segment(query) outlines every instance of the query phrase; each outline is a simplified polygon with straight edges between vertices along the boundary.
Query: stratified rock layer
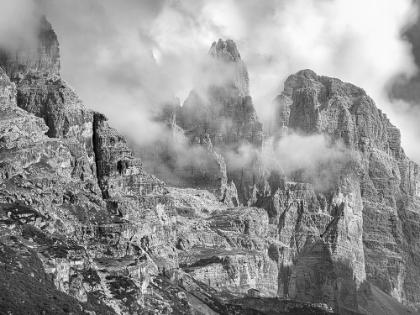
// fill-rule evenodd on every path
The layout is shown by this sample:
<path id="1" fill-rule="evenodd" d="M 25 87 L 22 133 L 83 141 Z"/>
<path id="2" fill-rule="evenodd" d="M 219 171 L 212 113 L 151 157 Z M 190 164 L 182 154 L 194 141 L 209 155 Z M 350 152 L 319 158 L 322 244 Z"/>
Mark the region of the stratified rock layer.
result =
<path id="1" fill-rule="evenodd" d="M 418 256 L 418 247 L 413 236 L 418 233 L 419 193 L 419 166 L 406 157 L 400 143 L 400 132 L 375 105 L 372 99 L 360 88 L 333 78 L 318 76 L 310 70 L 304 70 L 288 78 L 283 93 L 277 97 L 277 132 L 276 137 L 281 138 L 291 132 L 298 132 L 305 135 L 320 133 L 329 135 L 335 142 L 342 141 L 349 150 L 349 157 L 338 172 L 337 192 L 326 196 L 327 214 L 336 218 L 331 223 L 335 228 L 328 227 L 322 237 L 327 237 L 337 257 L 350 259 L 346 264 L 358 284 L 367 280 L 398 300 L 409 305 L 419 305 L 418 285 L 420 281 L 418 268 L 412 258 Z M 307 294 L 305 300 L 313 300 L 313 294 L 308 294 L 309 289 L 300 290 L 296 282 L 294 294 Z M 343 304 L 349 296 L 347 292 L 346 297 L 339 297 Z"/>
<path id="2" fill-rule="evenodd" d="M 9 246 L 23 246 L 37 257 L 43 269 L 36 271 L 50 280 L 52 287 L 73 297 L 82 303 L 77 309 L 78 313 L 91 310 L 101 312 L 102 304 L 111 313 L 129 313 L 140 308 L 142 296 L 152 274 L 156 276 L 162 266 L 176 266 L 176 254 L 172 245 L 174 236 L 171 226 L 174 213 L 171 199 L 157 192 L 145 190 L 135 185 L 130 187 L 130 197 L 120 194 L 118 199 L 104 200 L 94 169 L 89 167 L 89 156 L 83 140 L 69 135 L 52 138 L 45 135 L 48 128 L 42 120 L 17 107 L 15 86 L 1 69 L 1 134 L 2 144 L 0 153 L 2 169 L 0 174 L 1 186 L 0 198 L 2 215 L 3 242 Z M 109 287 L 114 282 L 129 283 L 132 289 L 124 302 L 118 291 L 114 292 Z M 146 174 L 142 179 L 145 186 L 160 181 Z M 106 160 L 99 166 L 107 169 L 112 168 L 111 161 Z M 16 306 L 6 303 L 1 308 L 11 310 Z M 95 138 L 93 123 L 89 129 Z M 86 169 L 80 170 L 81 165 L 87 165 Z M 123 180 L 122 189 L 128 185 Z M 30 303 L 36 302 L 29 298 Z"/>

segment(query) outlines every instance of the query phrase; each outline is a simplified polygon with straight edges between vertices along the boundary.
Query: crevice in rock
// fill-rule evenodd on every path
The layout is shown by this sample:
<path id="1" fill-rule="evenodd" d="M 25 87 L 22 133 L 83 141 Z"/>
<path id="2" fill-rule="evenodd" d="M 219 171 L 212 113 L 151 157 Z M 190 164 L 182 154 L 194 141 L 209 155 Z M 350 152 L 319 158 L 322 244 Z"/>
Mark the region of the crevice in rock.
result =
<path id="1" fill-rule="evenodd" d="M 101 186 L 100 165 L 100 151 L 99 146 L 100 148 L 98 132 L 100 116 L 101 114 L 95 112 L 93 115 L 93 120 L 92 137 L 93 149 L 95 158 L 96 172 L 96 179 L 99 187 L 102 193 L 103 200 L 104 199 L 106 199 L 106 193 L 103 189 L 102 184 Z"/>

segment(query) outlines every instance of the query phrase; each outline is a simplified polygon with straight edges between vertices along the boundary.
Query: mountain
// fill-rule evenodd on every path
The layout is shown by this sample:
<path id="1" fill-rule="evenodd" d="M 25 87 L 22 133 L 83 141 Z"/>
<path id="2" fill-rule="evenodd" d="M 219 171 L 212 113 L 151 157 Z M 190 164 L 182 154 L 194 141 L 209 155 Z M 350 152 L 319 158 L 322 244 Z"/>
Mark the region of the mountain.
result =
<path id="1" fill-rule="evenodd" d="M 242 204 L 249 205 L 255 202 L 257 191 L 263 187 L 266 181 L 264 171 L 258 158 L 257 150 L 261 149 L 264 135 L 262 125 L 259 121 L 249 91 L 249 80 L 247 68 L 241 57 L 236 45 L 232 40 L 220 40 L 212 45 L 205 60 L 197 71 L 195 78 L 195 87 L 181 107 L 179 103 L 167 104 L 159 121 L 166 121 L 171 130 L 169 139 L 159 145 L 165 149 L 156 150 L 153 146 L 152 158 L 146 154 L 151 150 L 140 150 L 139 155 L 144 159 L 153 161 L 152 166 L 146 165 L 147 169 L 151 171 L 171 185 L 178 187 L 198 187 L 210 190 L 222 199 L 230 206 Z M 178 153 L 179 147 L 174 147 L 173 142 L 178 143 L 181 136 L 185 144 L 181 147 L 181 151 L 189 151 L 193 157 L 191 161 L 185 156 Z M 243 150 L 250 151 L 245 161 L 237 158 Z M 176 180 L 172 179 L 176 173 Z"/>
<path id="2" fill-rule="evenodd" d="M 0 309 L 2 314 L 364 314 L 414 314 L 419 307 L 418 224 L 419 203 L 418 166 L 406 157 L 400 145 L 400 134 L 362 89 L 336 79 L 319 76 L 309 70 L 298 72 L 286 81 L 284 91 L 273 102 L 277 112 L 271 134 L 264 133 L 249 94 L 249 80 L 246 66 L 234 41 L 214 42 L 195 80 L 195 88 L 182 106 L 176 101 L 165 105 L 157 120 L 166 124 L 168 133 L 152 148 L 135 148 L 142 160 L 135 156 L 123 136 L 110 126 L 105 115 L 86 108 L 71 87 L 60 76 L 59 43 L 50 23 L 41 16 L 36 41 L 0 51 L 0 262 Z M 319 163 L 310 175 L 301 168 L 287 168 L 277 156 L 284 140 L 294 135 L 305 137 L 326 135 L 329 149 L 340 148 L 341 153 Z"/>
<path id="3" fill-rule="evenodd" d="M 418 301 L 419 266 L 415 263 L 418 253 L 416 236 L 419 229 L 419 166 L 406 157 L 402 148 L 400 132 L 376 106 L 373 100 L 360 88 L 336 79 L 316 75 L 313 71 L 304 70 L 286 79 L 284 92 L 276 98 L 277 110 L 277 136 L 281 137 L 288 132 L 298 132 L 306 135 L 320 133 L 328 134 L 334 141 L 341 141 L 348 149 L 347 158 L 332 169 L 330 164 L 325 166 L 335 177 L 335 187 L 331 190 L 304 200 L 304 204 L 310 216 L 325 214 L 330 216 L 325 225 L 317 226 L 321 236 L 314 242 L 325 248 L 331 247 L 334 261 L 340 267 L 336 274 L 343 278 L 346 268 L 349 282 L 353 278 L 356 286 L 352 291 L 360 290 L 367 283 L 376 287 L 405 304 L 417 307 Z M 289 225 L 321 221 L 299 218 L 299 214 L 290 214 L 280 210 L 281 216 L 291 221 Z M 313 289 L 304 277 L 297 291 L 301 294 Z M 349 289 L 346 287 L 346 298 L 341 298 L 345 306 L 349 308 Z M 309 190 L 304 190 L 300 194 L 307 194 Z M 316 264 L 311 256 L 311 264 Z M 360 303 L 359 308 L 363 309 L 364 305 Z M 312 223 L 306 225 L 313 228 Z M 293 238 L 288 235 L 288 240 Z"/>

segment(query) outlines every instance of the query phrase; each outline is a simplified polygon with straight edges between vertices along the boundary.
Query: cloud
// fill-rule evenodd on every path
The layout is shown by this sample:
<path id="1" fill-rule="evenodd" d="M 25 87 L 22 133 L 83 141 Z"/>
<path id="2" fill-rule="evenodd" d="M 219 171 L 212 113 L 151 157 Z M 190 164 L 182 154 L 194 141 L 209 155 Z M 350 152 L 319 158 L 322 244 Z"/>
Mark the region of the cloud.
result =
<path id="1" fill-rule="evenodd" d="M 412 77 L 417 70 L 413 60 L 410 43 L 402 39 L 401 33 L 417 18 L 417 8 L 411 0 L 285 0 L 267 0 L 262 3 L 255 0 L 144 0 L 138 1 L 84 0 L 37 0 L 36 2 L 46 14 L 59 37 L 62 63 L 62 75 L 76 90 L 83 100 L 86 106 L 105 113 L 116 128 L 122 130 L 140 143 L 153 141 L 160 136 L 161 127 L 154 122 L 153 118 L 160 104 L 175 95 L 183 101 L 194 86 L 193 80 L 195 72 L 205 57 L 212 42 L 220 38 L 236 40 L 242 58 L 248 66 L 250 81 L 250 91 L 259 116 L 265 122 L 272 117 L 271 101 L 282 91 L 282 84 L 287 77 L 299 70 L 309 68 L 321 75 L 336 77 L 364 88 L 377 104 L 402 131 L 402 137 L 407 153 L 420 163 L 420 158 L 408 141 L 414 139 L 417 148 L 420 143 L 417 134 L 420 127 L 407 128 L 403 121 L 411 119 L 408 113 L 417 115 L 417 111 L 409 111 L 399 102 L 391 102 L 388 97 L 388 91 L 394 78 L 399 76 Z M 9 1 L 2 2 L 2 7 L 10 7 L 5 16 L 14 16 L 3 20 L 0 29 L 4 29 L 8 20 L 19 26 L 24 25 L 21 20 L 35 3 L 28 0 L 16 0 L 11 6 Z"/>
<path id="2" fill-rule="evenodd" d="M 227 165 L 230 170 L 238 170 L 247 168 L 257 162 L 262 167 L 261 171 L 270 170 L 286 176 L 289 180 L 299 182 L 308 182 L 312 184 L 317 191 L 326 191 L 333 188 L 341 171 L 352 158 L 352 153 L 341 140 L 334 141 L 331 137 L 322 134 L 304 135 L 296 133 L 284 134 L 281 139 L 277 140 L 273 138 L 267 139 L 261 150 L 257 150 L 255 147 L 248 143 L 241 144 L 238 148 L 229 150 L 224 153 Z"/>
<path id="3" fill-rule="evenodd" d="M 238 148 L 228 148 L 224 153 L 224 155 L 228 168 L 232 171 L 240 170 L 248 167 L 253 164 L 256 160 L 260 158 L 260 152 L 251 144 L 246 142 L 241 144 Z"/>
<path id="4" fill-rule="evenodd" d="M 33 41 L 35 38 L 35 26 L 37 21 L 36 14 L 38 8 L 33 0 L 18 0 L 14 1 L 3 1 L 0 5 L 1 18 L 0 21 L 0 47 L 8 47 L 17 45 L 23 42 Z"/>
<path id="5" fill-rule="evenodd" d="M 319 134 L 311 135 L 287 134 L 279 142 L 274 145 L 275 149 L 274 154 L 276 159 L 286 171 L 286 175 L 293 180 L 300 182 L 309 182 L 313 184 L 315 189 L 319 191 L 325 191 L 332 188 L 336 181 L 337 177 L 342 169 L 351 158 L 351 152 L 342 141 L 334 141 L 328 136 Z"/>

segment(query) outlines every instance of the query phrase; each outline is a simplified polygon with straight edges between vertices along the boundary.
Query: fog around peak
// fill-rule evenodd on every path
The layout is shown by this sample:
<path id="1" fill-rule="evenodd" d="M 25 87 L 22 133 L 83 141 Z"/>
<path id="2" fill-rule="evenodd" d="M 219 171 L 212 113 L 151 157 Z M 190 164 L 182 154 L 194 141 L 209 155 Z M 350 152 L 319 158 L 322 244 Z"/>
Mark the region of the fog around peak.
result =
<path id="1" fill-rule="evenodd" d="M 417 72 L 411 44 L 402 34 L 417 21 L 417 5 L 410 0 L 333 0 L 266 0 L 263 5 L 255 0 L 209 0 L 126 0 L 120 1 L 100 0 L 84 1 L 20 0 L 1 4 L 2 12 L 9 12 L 0 24 L 0 34 L 5 34 L 16 24 L 19 29 L 32 10 L 42 10 L 52 24 L 60 42 L 62 77 L 70 83 L 88 107 L 106 113 L 113 125 L 141 143 L 152 141 L 163 129 L 152 120 L 160 104 L 177 97 L 182 104 L 194 87 L 194 79 L 213 42 L 219 39 L 232 39 L 248 69 L 250 82 L 250 92 L 260 119 L 264 122 L 272 117 L 271 101 L 283 90 L 283 83 L 288 76 L 302 69 L 311 69 L 320 75 L 332 76 L 361 87 L 374 99 L 376 103 L 402 131 L 403 146 L 410 157 L 420 163 L 420 128 L 416 122 L 420 118 L 417 103 L 390 100 L 389 93 L 396 78 L 412 78 Z"/>

